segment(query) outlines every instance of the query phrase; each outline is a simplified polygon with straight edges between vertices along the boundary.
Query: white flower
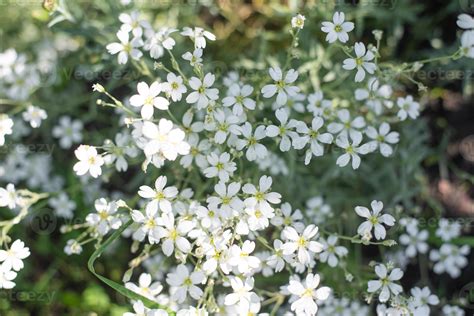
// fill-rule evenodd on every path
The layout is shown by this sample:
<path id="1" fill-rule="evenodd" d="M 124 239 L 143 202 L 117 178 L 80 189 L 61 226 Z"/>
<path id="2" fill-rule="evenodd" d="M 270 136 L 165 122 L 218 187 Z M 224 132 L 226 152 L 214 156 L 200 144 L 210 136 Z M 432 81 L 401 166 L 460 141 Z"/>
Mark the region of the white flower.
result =
<path id="1" fill-rule="evenodd" d="M 372 126 L 367 127 L 366 134 L 370 138 L 374 140 L 368 143 L 374 150 L 378 148 L 380 149 L 380 153 L 385 157 L 391 156 L 393 152 L 391 145 L 398 143 L 399 139 L 399 133 L 392 131 L 391 133 L 389 123 L 383 122 L 380 126 L 378 131 Z"/>
<path id="2" fill-rule="evenodd" d="M 418 287 L 411 288 L 411 293 L 413 297 L 413 302 L 410 302 L 410 306 L 415 316 L 430 316 L 430 309 L 429 305 L 435 305 L 439 304 L 439 298 L 435 295 L 431 293 L 429 287 L 425 287 L 422 289 Z"/>
<path id="3" fill-rule="evenodd" d="M 188 155 L 181 157 L 180 164 L 185 168 L 190 167 L 194 159 L 197 166 L 202 169 L 207 167 L 208 163 L 205 154 L 211 148 L 211 143 L 207 139 L 199 140 L 199 136 L 194 133 L 188 136 L 187 142 L 190 146 L 190 152 Z"/>
<path id="4" fill-rule="evenodd" d="M 115 161 L 115 166 L 116 170 L 120 172 L 128 170 L 128 163 L 126 158 L 127 156 L 133 158 L 137 156 L 138 152 L 129 133 L 126 131 L 122 133 L 117 133 L 115 137 L 115 143 L 109 139 L 105 140 L 104 144 L 104 148 L 107 153 L 104 157 L 104 160 L 107 165 L 113 164 Z"/>
<path id="5" fill-rule="evenodd" d="M 227 113 L 221 109 L 217 109 L 214 113 L 215 120 L 214 124 L 208 124 L 205 129 L 212 130 L 216 130 L 214 137 L 214 141 L 218 144 L 223 144 L 226 140 L 229 134 L 237 135 L 241 135 L 241 128 L 237 125 L 239 122 L 239 117 L 232 115 L 227 111 Z"/>
<path id="6" fill-rule="evenodd" d="M 302 14 L 298 14 L 291 19 L 291 24 L 293 28 L 296 28 L 303 29 L 305 21 L 305 16 L 301 15 Z"/>
<path id="7" fill-rule="evenodd" d="M 189 144 L 184 141 L 185 134 L 180 128 L 173 128 L 172 121 L 163 118 L 159 120 L 158 125 L 148 121 L 144 122 L 142 130 L 144 136 L 150 139 L 146 144 L 144 150 L 146 156 L 151 157 L 156 154 L 160 154 L 165 158 L 172 161 L 176 159 L 178 155 L 188 155 L 190 148 Z"/>
<path id="8" fill-rule="evenodd" d="M 446 306 L 443 306 L 442 311 L 444 316 L 464 316 L 465 314 L 464 310 L 457 306 L 448 305 L 444 305 Z"/>
<path id="9" fill-rule="evenodd" d="M 78 143 L 82 141 L 82 135 L 83 123 L 79 120 L 73 120 L 68 116 L 62 116 L 59 120 L 59 125 L 55 126 L 52 131 L 52 135 L 57 138 L 59 138 L 59 143 L 62 148 L 67 149 L 71 147 L 73 143 Z"/>
<path id="10" fill-rule="evenodd" d="M 216 36 L 210 32 L 206 31 L 202 28 L 198 27 L 196 27 L 193 29 L 189 27 L 184 27 L 182 33 L 181 31 L 181 35 L 190 37 L 194 42 L 196 48 L 205 48 L 206 46 L 206 38 L 211 41 L 215 41 L 216 40 Z"/>
<path id="11" fill-rule="evenodd" d="M 221 220 L 220 220 L 218 211 L 213 207 L 209 206 L 208 208 L 199 205 L 195 208 L 195 212 L 203 227 L 208 229 L 210 228 L 211 230 L 220 228 L 222 224 Z"/>
<path id="12" fill-rule="evenodd" d="M 345 135 L 347 137 L 349 132 L 359 132 L 359 130 L 365 126 L 365 121 L 362 116 L 358 116 L 352 120 L 351 119 L 349 111 L 345 109 L 343 109 L 337 112 L 337 116 L 340 122 L 333 122 L 328 125 L 328 131 L 333 134 Z"/>
<path id="13" fill-rule="evenodd" d="M 38 107 L 31 105 L 29 105 L 26 111 L 22 113 L 23 119 L 27 122 L 29 122 L 32 128 L 36 128 L 40 127 L 42 120 L 46 119 L 48 117 L 46 111 Z"/>
<path id="14" fill-rule="evenodd" d="M 73 169 L 77 175 L 83 175 L 89 172 L 92 177 L 96 178 L 102 174 L 101 166 L 104 164 L 104 160 L 102 156 L 98 154 L 96 148 L 88 145 L 80 145 L 75 151 L 75 155 L 79 161 L 74 165 Z"/>
<path id="15" fill-rule="evenodd" d="M 219 90 L 215 88 L 211 88 L 214 83 L 215 79 L 214 75 L 210 73 L 207 73 L 202 81 L 198 77 L 193 77 L 189 80 L 189 84 L 191 88 L 196 91 L 191 92 L 186 98 L 186 102 L 190 104 L 196 104 L 198 110 L 203 109 L 208 106 L 208 105 L 211 100 L 214 101 L 218 99 Z"/>
<path id="16" fill-rule="evenodd" d="M 6 188 L 0 188 L 0 207 L 4 207 L 6 206 L 11 209 L 13 209 L 18 205 L 20 201 L 20 197 L 17 194 L 14 184 L 10 183 L 8 184 L 7 184 Z"/>
<path id="17" fill-rule="evenodd" d="M 345 153 L 338 157 L 336 164 L 341 167 L 347 166 L 352 157 L 352 168 L 355 169 L 359 168 L 361 160 L 359 155 L 364 155 L 372 151 L 372 145 L 368 144 L 359 145 L 362 141 L 362 133 L 354 131 L 351 131 L 349 134 L 353 144 L 350 143 L 346 135 L 341 135 L 336 139 L 336 143 L 339 147 L 344 149 Z"/>
<path id="18" fill-rule="evenodd" d="M 172 212 L 172 207 L 171 202 L 178 194 L 178 189 L 174 186 L 166 187 L 167 180 L 167 176 L 159 176 L 155 181 L 155 189 L 145 185 L 140 186 L 138 194 L 142 197 L 147 199 L 151 199 L 150 204 L 156 204 L 164 212 L 168 213 Z"/>
<path id="19" fill-rule="evenodd" d="M 467 14 L 460 14 L 458 17 L 457 24 L 460 28 L 468 30 L 470 29 L 474 29 L 474 18 Z"/>
<path id="20" fill-rule="evenodd" d="M 209 314 L 206 308 L 204 307 L 199 308 L 191 306 L 188 307 L 190 308 L 185 309 L 181 309 L 177 311 L 176 315 L 179 316 L 208 316 Z M 169 314 L 167 313 L 162 316 L 168 316 Z"/>
<path id="21" fill-rule="evenodd" d="M 173 73 L 168 73 L 167 78 L 167 82 L 163 83 L 162 85 L 163 89 L 166 93 L 170 95 L 171 99 L 175 102 L 180 101 L 182 97 L 182 93 L 183 94 L 187 92 L 187 88 L 186 87 L 183 83 L 183 78 L 180 76 L 178 76 Z"/>
<path id="22" fill-rule="evenodd" d="M 204 175 L 208 178 L 212 178 L 218 176 L 220 181 L 226 182 L 229 181 L 229 177 L 233 175 L 234 172 L 237 168 L 235 162 L 230 161 L 230 153 L 225 152 L 218 156 L 217 154 L 213 153 L 207 156 L 207 159 L 210 165 L 211 166 L 203 170 Z"/>
<path id="23" fill-rule="evenodd" d="M 261 92 L 265 98 L 271 98 L 277 93 L 276 103 L 281 106 L 285 105 L 289 96 L 293 96 L 298 93 L 300 89 L 298 87 L 289 85 L 295 82 L 298 77 L 298 73 L 295 69 L 290 69 L 287 73 L 283 79 L 282 70 L 278 67 L 268 69 L 271 77 L 275 82 L 274 84 L 265 85 L 261 90 Z"/>
<path id="24" fill-rule="evenodd" d="M 223 106 L 228 107 L 233 107 L 233 111 L 234 115 L 239 116 L 244 113 L 244 107 L 250 110 L 254 110 L 256 106 L 256 102 L 249 97 L 253 91 L 253 87 L 249 85 L 245 85 L 241 86 L 236 83 L 230 86 L 226 97 L 222 100 Z"/>
<path id="25" fill-rule="evenodd" d="M 206 256 L 206 260 L 202 266 L 203 270 L 209 275 L 216 271 L 218 265 L 222 271 L 226 274 L 230 274 L 230 267 L 228 263 L 228 257 L 229 253 L 227 245 L 231 237 L 230 230 L 226 230 L 222 235 L 212 238 L 212 243 L 211 240 L 203 243 L 204 252 Z M 214 229 L 220 228 L 220 225 Z"/>
<path id="26" fill-rule="evenodd" d="M 243 203 L 237 195 L 241 188 L 241 184 L 237 182 L 233 182 L 227 185 L 222 182 L 220 182 L 214 186 L 215 191 L 219 196 L 211 196 L 207 198 L 207 202 L 211 205 L 217 207 L 222 211 L 224 216 L 228 217 L 232 216 L 234 212 L 238 212 L 243 209 Z"/>
<path id="27" fill-rule="evenodd" d="M 274 218 L 274 212 L 273 208 L 260 208 L 260 204 L 251 204 L 246 207 L 244 211 L 248 214 L 247 222 L 248 226 L 251 231 L 255 231 L 264 229 L 269 226 L 269 219 Z"/>
<path id="28" fill-rule="evenodd" d="M 319 255 L 321 262 L 327 262 L 329 266 L 334 267 L 338 266 L 338 259 L 347 256 L 348 252 L 347 248 L 340 246 L 336 246 L 338 239 L 336 235 L 330 235 L 327 240 L 321 239 L 321 243 L 323 244 L 324 248 L 322 252 Z"/>
<path id="29" fill-rule="evenodd" d="M 130 290 L 143 296 L 151 300 L 155 300 L 159 293 L 162 291 L 163 287 L 159 282 L 152 282 L 152 276 L 147 273 L 143 273 L 139 276 L 138 287 L 135 283 L 129 282 L 125 283 L 125 287 Z"/>
<path id="30" fill-rule="evenodd" d="M 394 217 L 388 214 L 381 214 L 383 207 L 383 202 L 375 200 L 371 202 L 372 213 L 368 208 L 361 206 L 356 206 L 355 211 L 358 215 L 367 219 L 366 221 L 361 224 L 358 228 L 357 233 L 362 237 L 368 236 L 372 237 L 371 231 L 374 229 L 374 234 L 376 239 L 379 240 L 384 239 L 386 235 L 386 230 L 382 224 L 389 226 L 393 226 L 395 222 Z"/>
<path id="31" fill-rule="evenodd" d="M 176 44 L 175 40 L 170 35 L 178 30 L 177 29 L 165 27 L 163 27 L 156 33 L 151 36 L 146 42 L 144 46 L 145 49 L 150 51 L 150 57 L 156 59 L 162 57 L 165 49 L 169 50 L 173 49 L 174 45 Z"/>
<path id="32" fill-rule="evenodd" d="M 430 253 L 430 261 L 436 262 L 433 269 L 436 274 L 441 274 L 445 272 L 449 274 L 453 278 L 458 278 L 461 274 L 461 269 L 465 267 L 468 263 L 466 256 L 470 253 L 470 249 L 468 245 L 464 245 L 460 247 L 450 244 L 443 244 L 439 250 L 433 249 Z"/>
<path id="33" fill-rule="evenodd" d="M 251 292 L 254 286 L 254 277 L 249 277 L 242 281 L 242 279 L 238 277 L 230 277 L 230 283 L 233 291 L 234 292 L 225 296 L 224 304 L 228 306 L 233 306 L 237 305 L 240 313 L 249 314 L 250 305 L 253 303 L 259 302 L 260 300 L 258 296 L 255 292 Z"/>
<path id="34" fill-rule="evenodd" d="M 298 138 L 293 144 L 295 149 L 301 149 L 305 147 L 309 142 L 310 146 L 306 153 L 305 160 L 306 166 L 311 160 L 312 156 L 322 156 L 324 153 L 324 147 L 319 142 L 326 144 L 330 144 L 333 140 L 333 136 L 329 133 L 321 133 L 320 130 L 324 124 L 324 120 L 320 117 L 317 116 L 313 118 L 310 129 L 304 122 L 300 122 L 297 127 L 297 132 L 303 135 Z"/>
<path id="35" fill-rule="evenodd" d="M 277 136 L 281 137 L 279 149 L 283 152 L 290 150 L 292 142 L 299 138 L 299 136 L 295 131 L 291 130 L 297 127 L 298 123 L 295 119 L 288 120 L 288 111 L 285 109 L 278 109 L 275 113 L 276 117 L 280 122 L 280 126 L 272 125 L 267 126 L 266 131 L 266 136 L 269 137 L 277 137 Z"/>
<path id="36" fill-rule="evenodd" d="M 160 218 L 158 214 L 158 203 L 148 203 L 145 209 L 145 215 L 140 211 L 136 210 L 132 210 L 131 214 L 133 221 L 139 224 L 139 228 L 135 230 L 133 234 L 133 238 L 139 241 L 143 241 L 146 236 L 148 236 L 148 240 L 150 244 L 159 243 L 158 223 L 160 222 Z"/>
<path id="37" fill-rule="evenodd" d="M 12 129 L 14 124 L 13 120 L 9 118 L 9 116 L 5 114 L 0 114 L 0 146 L 3 146 L 5 143 L 5 135 L 11 135 L 13 131 Z"/>
<path id="38" fill-rule="evenodd" d="M 241 247 L 235 244 L 231 246 L 230 251 L 230 257 L 228 263 L 231 266 L 236 267 L 238 272 L 244 274 L 244 275 L 250 273 L 252 269 L 256 269 L 260 266 L 261 262 L 256 256 L 249 255 L 255 250 L 255 242 L 246 240 Z"/>
<path id="39" fill-rule="evenodd" d="M 270 255 L 266 260 L 267 264 L 274 269 L 276 273 L 280 272 L 284 269 L 285 265 L 285 262 L 283 252 L 283 247 L 284 243 L 281 240 L 277 239 L 273 241 L 274 254 Z"/>
<path id="40" fill-rule="evenodd" d="M 355 82 L 361 82 L 365 77 L 365 70 L 370 74 L 374 73 L 376 69 L 375 63 L 371 62 L 375 57 L 372 51 L 368 50 L 366 52 L 366 48 L 364 44 L 360 42 L 356 42 L 354 47 L 356 55 L 356 58 L 349 58 L 344 60 L 343 68 L 347 70 L 352 70 L 357 68 L 357 72 L 355 78 Z"/>
<path id="41" fill-rule="evenodd" d="M 298 231 L 302 231 L 304 228 L 304 224 L 300 221 L 304 218 L 301 212 L 298 208 L 292 213 L 292 208 L 290 204 L 286 202 L 282 204 L 280 210 L 281 214 L 277 213 L 277 214 L 271 221 L 272 225 L 277 226 L 292 226 Z"/>
<path id="42" fill-rule="evenodd" d="M 342 12 L 335 12 L 333 16 L 333 22 L 322 22 L 322 26 L 321 30 L 327 34 L 326 39 L 329 43 L 334 43 L 337 39 L 342 43 L 346 43 L 350 37 L 346 34 L 354 29 L 354 23 L 350 22 L 344 22 L 345 18 L 345 14 Z"/>
<path id="43" fill-rule="evenodd" d="M 244 139 L 237 140 L 236 145 L 237 150 L 242 150 L 247 146 L 246 157 L 249 161 L 253 161 L 259 159 L 265 158 L 267 155 L 267 150 L 264 145 L 259 143 L 261 139 L 265 138 L 266 135 L 264 126 L 259 126 L 256 128 L 254 133 L 252 133 L 252 126 L 249 122 L 245 122 L 245 123 L 241 128 L 241 132 Z"/>
<path id="44" fill-rule="evenodd" d="M 106 235 L 110 229 L 117 229 L 121 226 L 122 222 L 116 215 L 118 207 L 116 203 L 112 201 L 113 202 L 108 203 L 105 198 L 100 198 L 95 201 L 94 206 L 95 204 L 96 213 L 91 213 L 87 215 L 86 220 L 89 225 L 95 227 L 97 231 L 100 235 Z"/>
<path id="45" fill-rule="evenodd" d="M 203 53 L 202 49 L 196 49 L 192 52 L 194 53 L 188 52 L 184 53 L 182 56 L 183 59 L 189 61 L 191 66 L 194 67 L 198 66 L 202 66 L 202 53 Z"/>
<path id="46" fill-rule="evenodd" d="M 131 42 L 129 39 L 129 33 L 123 30 L 119 30 L 116 35 L 120 42 L 115 42 L 107 45 L 106 48 L 110 54 L 114 55 L 118 53 L 118 64 L 126 64 L 128 61 L 128 56 L 135 60 L 139 60 L 144 54 L 137 48 L 143 46 L 143 42 L 142 42 L 141 38 L 137 37 L 133 38 Z"/>
<path id="47" fill-rule="evenodd" d="M 186 254 L 190 252 L 192 247 L 190 242 L 184 237 L 193 229 L 194 225 L 191 221 L 184 220 L 180 220 L 176 226 L 175 219 L 173 213 L 163 213 L 160 219 L 158 224 L 160 225 L 157 230 L 157 235 L 159 239 L 165 239 L 162 242 L 162 249 L 164 254 L 169 257 L 174 252 L 175 246 L 182 252 Z"/>
<path id="48" fill-rule="evenodd" d="M 411 258 L 415 257 L 417 253 L 425 254 L 428 250 L 428 245 L 425 241 L 428 239 L 429 235 L 427 230 L 418 231 L 418 228 L 407 227 L 407 234 L 402 234 L 400 237 L 400 244 L 407 246 L 405 252 L 407 256 Z"/>
<path id="49" fill-rule="evenodd" d="M 387 267 L 383 264 L 379 264 L 375 266 L 375 272 L 379 279 L 380 280 L 372 280 L 368 282 L 368 293 L 374 293 L 380 290 L 379 298 L 380 302 L 384 303 L 388 301 L 391 295 L 396 296 L 403 292 L 403 288 L 398 284 L 395 283 L 395 281 L 399 281 L 403 275 L 403 271 L 398 268 L 393 269 L 388 275 Z"/>
<path id="50" fill-rule="evenodd" d="M 445 218 L 441 218 L 438 223 L 438 227 L 435 233 L 437 235 L 436 236 L 440 237 L 444 242 L 449 241 L 457 237 L 461 234 L 461 225 L 458 221 L 454 220 L 450 220 Z"/>
<path id="51" fill-rule="evenodd" d="M 179 303 L 183 303 L 186 298 L 188 292 L 191 297 L 197 300 L 200 299 L 204 292 L 195 284 L 202 284 L 205 280 L 206 277 L 202 271 L 193 271 L 190 275 L 188 268 L 184 264 L 178 265 L 174 273 L 168 273 L 166 281 L 171 287 L 172 299 L 177 301 Z"/>
<path id="52" fill-rule="evenodd" d="M 152 118 L 154 112 L 154 108 L 162 110 L 167 110 L 169 106 L 169 102 L 166 98 L 158 96 L 161 92 L 163 88 L 161 83 L 155 82 L 148 86 L 148 84 L 144 82 L 139 82 L 137 85 L 138 94 L 133 95 L 130 99 L 130 104 L 135 107 L 141 107 L 141 117 L 147 120 Z"/>
<path id="53" fill-rule="evenodd" d="M 64 246 L 64 251 L 67 255 L 76 254 L 80 254 L 82 251 L 82 246 L 75 240 L 68 240 L 65 247 Z"/>
<path id="54" fill-rule="evenodd" d="M 251 196 L 245 199 L 245 204 L 253 206 L 262 210 L 272 211 L 273 207 L 269 204 L 279 204 L 281 200 L 281 195 L 276 192 L 268 192 L 271 188 L 272 184 L 272 178 L 264 175 L 260 177 L 259 181 L 259 185 L 258 190 L 254 185 L 249 183 L 244 185 L 242 189 L 243 192 Z"/>
<path id="55" fill-rule="evenodd" d="M 297 296 L 297 300 L 294 301 L 291 305 L 291 310 L 295 311 L 296 315 L 316 315 L 318 308 L 316 301 L 321 301 L 326 300 L 329 296 L 331 291 L 329 287 L 322 287 L 318 289 L 317 288 L 320 282 L 320 276 L 317 274 L 308 273 L 303 283 L 297 280 L 290 280 L 288 287 L 288 291 L 293 295 Z"/>
<path id="56" fill-rule="evenodd" d="M 2 262 L 2 268 L 6 270 L 11 270 L 18 271 L 23 269 L 24 265 L 23 260 L 29 256 L 30 254 L 29 248 L 25 246 L 24 242 L 20 240 L 15 240 L 10 246 L 8 250 L 0 250 L 0 262 Z"/>
<path id="57" fill-rule="evenodd" d="M 122 30 L 128 33 L 128 32 L 132 32 L 135 38 L 136 37 L 141 37 L 143 33 L 143 28 L 150 28 L 150 27 L 149 23 L 145 20 L 140 20 L 140 16 L 138 12 L 134 11 L 129 14 L 125 13 L 121 13 L 119 16 L 119 20 L 123 23 L 121 27 L 121 31 Z"/>
<path id="58" fill-rule="evenodd" d="M 288 98 L 286 102 L 283 106 L 275 102 L 272 105 L 272 109 L 277 110 L 275 109 L 283 108 L 287 110 L 289 114 L 293 111 L 300 113 L 304 113 L 306 109 L 303 102 L 306 100 L 306 95 L 303 93 L 297 93 L 293 95 L 288 95 Z"/>
<path id="59" fill-rule="evenodd" d="M 127 312 L 122 315 L 125 316 L 167 316 L 168 314 L 165 310 L 161 309 L 150 309 L 144 306 L 143 302 L 141 301 L 136 301 L 133 305 L 134 313 L 130 312 Z"/>
<path id="60" fill-rule="evenodd" d="M 322 196 L 315 196 L 311 198 L 306 202 L 306 212 L 307 216 L 311 219 L 313 223 L 318 224 L 324 223 L 327 219 L 333 217 L 334 215 L 329 204 L 326 204 Z"/>
<path id="61" fill-rule="evenodd" d="M 73 200 L 69 199 L 68 195 L 64 192 L 60 192 L 58 196 L 54 197 L 51 197 L 48 202 L 50 206 L 54 209 L 56 215 L 62 217 L 69 219 L 73 217 L 73 212 L 76 207 L 76 203 Z"/>
<path id="62" fill-rule="evenodd" d="M 309 264 L 311 258 L 314 254 L 322 251 L 324 246 L 320 243 L 312 240 L 318 233 L 318 229 L 319 228 L 312 224 L 307 226 L 301 234 L 298 234 L 296 229 L 290 226 L 285 227 L 281 234 L 286 241 L 282 247 L 284 255 L 291 255 L 297 252 L 297 257 L 299 262 L 304 265 Z"/>
<path id="63" fill-rule="evenodd" d="M 0 265 L 0 289 L 11 289 L 15 287 L 15 283 L 12 281 L 16 278 L 17 274 L 17 273 L 9 269 L 7 269 L 2 265 Z"/>
<path id="64" fill-rule="evenodd" d="M 469 30 L 471 31 L 466 31 L 462 34 L 461 39 L 461 51 L 463 55 L 469 58 L 474 58 L 474 30 Z"/>
<path id="65" fill-rule="evenodd" d="M 419 115 L 419 110 L 420 106 L 419 103 L 414 101 L 412 96 L 410 95 L 405 98 L 399 97 L 397 100 L 397 105 L 400 109 L 397 115 L 400 120 L 403 121 L 407 119 L 407 117 L 409 117 L 413 119 L 416 119 Z"/>
<path id="66" fill-rule="evenodd" d="M 367 82 L 367 89 L 359 88 L 355 90 L 354 94 L 356 100 L 360 101 L 365 100 L 365 104 L 377 115 L 381 115 L 383 110 L 383 105 L 387 108 L 392 108 L 394 103 L 391 99 L 392 94 L 393 90 L 391 86 L 387 84 L 381 85 L 379 81 L 376 77 L 371 77 Z"/>

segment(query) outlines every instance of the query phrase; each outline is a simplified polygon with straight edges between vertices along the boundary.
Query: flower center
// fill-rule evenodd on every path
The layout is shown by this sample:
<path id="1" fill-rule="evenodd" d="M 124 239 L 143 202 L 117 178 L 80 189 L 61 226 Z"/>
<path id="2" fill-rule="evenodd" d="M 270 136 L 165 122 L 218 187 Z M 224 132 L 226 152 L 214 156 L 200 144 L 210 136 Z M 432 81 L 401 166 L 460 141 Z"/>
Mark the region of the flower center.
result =
<path id="1" fill-rule="evenodd" d="M 298 241 L 298 246 L 302 247 L 306 246 L 307 242 L 305 238 L 304 237 L 300 237 Z"/>
<path id="2" fill-rule="evenodd" d="M 183 284 L 187 286 L 191 286 L 192 284 L 192 282 L 190 278 L 188 277 L 184 280 Z"/>
<path id="3" fill-rule="evenodd" d="M 152 229 L 152 228 L 156 227 L 156 223 L 154 219 L 149 219 L 146 223 L 146 225 L 145 225 L 148 229 Z"/>
<path id="4" fill-rule="evenodd" d="M 106 220 L 108 217 L 108 213 L 104 210 L 100 211 L 98 213 L 101 220 Z"/>
<path id="5" fill-rule="evenodd" d="M 264 200 L 264 193 L 261 192 L 257 192 L 255 195 L 255 198 L 258 200 L 256 201 L 260 201 Z"/>
<path id="6" fill-rule="evenodd" d="M 165 198 L 165 194 L 164 196 L 163 192 L 157 192 L 155 198 L 155 199 L 159 201 Z"/>
<path id="7" fill-rule="evenodd" d="M 257 144 L 257 141 L 255 137 L 250 137 L 248 141 L 250 147 L 251 146 Z"/>
<path id="8" fill-rule="evenodd" d="M 369 220 L 371 224 L 375 225 L 376 224 L 378 223 L 378 218 L 375 216 L 371 216 Z"/>

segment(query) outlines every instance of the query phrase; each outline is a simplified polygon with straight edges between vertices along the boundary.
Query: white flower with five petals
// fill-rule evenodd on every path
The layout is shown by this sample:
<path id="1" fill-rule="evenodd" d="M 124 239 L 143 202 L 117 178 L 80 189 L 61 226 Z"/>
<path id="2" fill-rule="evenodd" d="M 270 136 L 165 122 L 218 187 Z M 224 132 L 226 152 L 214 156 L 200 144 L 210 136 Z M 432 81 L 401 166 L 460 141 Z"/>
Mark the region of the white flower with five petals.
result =
<path id="1" fill-rule="evenodd" d="M 360 236 L 364 237 L 368 237 L 372 238 L 372 229 L 374 229 L 374 234 L 376 239 L 379 240 L 384 239 L 386 235 L 386 230 L 383 224 L 388 226 L 392 226 L 396 223 L 394 217 L 388 214 L 382 214 L 383 202 L 374 200 L 371 204 L 372 211 L 365 207 L 361 206 L 356 206 L 355 211 L 358 215 L 367 219 L 359 226 L 357 231 Z"/>
<path id="2" fill-rule="evenodd" d="M 277 94 L 276 103 L 281 106 L 286 104 L 288 96 L 293 96 L 297 94 L 301 90 L 297 87 L 290 84 L 295 82 L 298 77 L 298 73 L 295 69 L 290 69 L 283 78 L 283 74 L 281 69 L 278 67 L 268 69 L 271 77 L 274 81 L 274 84 L 265 85 L 261 90 L 261 92 L 265 98 L 270 98 Z"/>
<path id="3" fill-rule="evenodd" d="M 322 22 L 322 26 L 321 30 L 327 34 L 326 39 L 329 43 L 334 43 L 337 39 L 342 43 L 346 43 L 349 38 L 348 33 L 354 29 L 354 23 L 350 22 L 345 22 L 345 14 L 342 12 L 335 12 L 333 16 L 333 22 L 327 22 L 329 21 Z"/>
<path id="4" fill-rule="evenodd" d="M 343 61 L 343 69 L 349 70 L 358 69 L 355 78 L 355 82 L 360 82 L 364 80 L 366 71 L 370 74 L 374 74 L 376 67 L 376 63 L 370 62 L 376 57 L 372 51 L 366 49 L 365 45 L 361 42 L 357 42 L 354 47 L 356 55 L 356 58 L 348 58 Z"/>

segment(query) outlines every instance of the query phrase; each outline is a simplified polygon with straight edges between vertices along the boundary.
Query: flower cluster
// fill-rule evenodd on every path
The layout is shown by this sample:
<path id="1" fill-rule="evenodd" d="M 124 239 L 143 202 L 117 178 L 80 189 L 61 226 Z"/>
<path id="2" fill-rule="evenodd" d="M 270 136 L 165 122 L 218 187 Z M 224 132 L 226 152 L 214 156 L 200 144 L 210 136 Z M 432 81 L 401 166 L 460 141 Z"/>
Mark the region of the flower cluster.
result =
<path id="1" fill-rule="evenodd" d="M 412 140 L 403 138 L 403 129 L 420 115 L 421 106 L 414 96 L 404 92 L 396 81 L 400 74 L 419 67 L 416 62 L 397 67 L 381 62 L 380 33 L 373 43 L 354 42 L 350 35 L 355 28 L 343 12 L 334 12 L 331 21 L 317 22 L 330 50 L 341 50 L 344 56 L 332 64 L 349 87 L 339 96 L 333 90 L 335 79 L 319 80 L 314 84 L 307 69 L 295 61 L 300 36 L 309 22 L 301 13 L 291 19 L 291 45 L 285 60 L 262 61 L 257 76 L 249 76 L 236 70 L 221 74 L 213 69 L 204 51 L 218 37 L 201 27 L 157 27 L 136 11 L 118 15 L 116 34 L 102 34 L 110 41 L 104 48 L 104 60 L 115 66 L 135 68 L 141 76 L 119 91 L 109 82 L 95 83 L 91 89 L 99 96 L 97 105 L 113 109 L 113 128 L 89 138 L 90 122 L 61 113 L 53 123 L 44 108 L 32 104 L 27 100 L 52 66 L 42 68 L 11 49 L 0 54 L 0 78 L 7 97 L 19 104 L 21 115 L 0 114 L 0 147 L 31 134 L 31 130 L 51 123 L 51 135 L 62 150 L 70 150 L 76 159 L 71 169 L 79 178 L 67 182 L 77 182 L 85 203 L 75 203 L 64 189 L 66 180 L 53 174 L 51 156 L 10 152 L 0 166 L 0 178 L 10 183 L 0 190 L 0 207 L 8 207 L 14 218 L 0 223 L 0 289 L 10 289 L 30 252 L 21 240 L 12 241 L 7 232 L 28 214 L 28 209 L 40 199 L 50 196 L 48 203 L 55 215 L 66 220 L 73 218 L 75 209 L 86 206 L 88 213 L 81 224 L 61 226 L 61 232 L 68 233 L 77 229 L 82 231 L 67 241 L 63 251 L 68 255 L 88 253 L 87 244 L 96 244 L 89 267 L 115 239 L 123 239 L 129 245 L 132 258 L 119 286 L 129 298 L 134 311 L 123 315 L 269 315 L 310 315 L 369 314 L 369 308 L 360 301 L 339 296 L 337 283 L 345 281 L 365 295 L 365 303 L 372 304 L 378 315 L 429 315 L 432 308 L 442 309 L 444 313 L 456 313 L 458 308 L 437 297 L 424 279 L 405 292 L 402 280 L 409 263 L 422 256 L 428 270 L 457 279 L 468 264 L 469 246 L 460 243 L 463 226 L 446 218 L 437 218 L 436 229 L 430 229 L 412 212 L 402 212 L 389 197 L 383 197 L 384 202 L 360 196 L 357 203 L 336 210 L 331 203 L 335 198 L 322 196 L 307 178 L 317 169 L 329 168 L 322 186 L 341 175 L 353 175 L 369 168 L 374 158 L 384 163 L 397 154 L 397 145 Z M 463 13 L 456 24 L 465 30 L 461 37 L 463 56 L 474 58 L 474 19 Z M 351 269 L 351 263 L 364 246 L 379 246 L 382 258 L 369 262 L 370 270 Z M 130 192 L 111 192 L 116 171 L 123 174 Z M 19 182 L 49 194 L 40 194 L 14 188 Z"/>

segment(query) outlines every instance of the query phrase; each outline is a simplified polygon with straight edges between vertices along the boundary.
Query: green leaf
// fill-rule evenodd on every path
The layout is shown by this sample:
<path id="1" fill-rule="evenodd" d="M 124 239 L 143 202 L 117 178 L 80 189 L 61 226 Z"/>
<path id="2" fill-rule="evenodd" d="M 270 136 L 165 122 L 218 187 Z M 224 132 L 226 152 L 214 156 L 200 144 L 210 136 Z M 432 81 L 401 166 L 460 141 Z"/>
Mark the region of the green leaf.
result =
<path id="1" fill-rule="evenodd" d="M 126 228 L 130 226 L 134 222 L 130 219 L 128 222 L 123 225 L 117 230 L 99 247 L 94 252 L 91 256 L 88 261 L 88 269 L 100 280 L 116 291 L 125 296 L 131 300 L 139 300 L 143 302 L 148 308 L 154 308 L 163 309 L 167 311 L 169 315 L 176 315 L 173 311 L 167 307 L 162 306 L 159 304 L 143 296 L 128 289 L 122 285 L 103 276 L 95 272 L 94 264 L 97 258 L 104 252 L 106 248 L 118 238 Z"/>

